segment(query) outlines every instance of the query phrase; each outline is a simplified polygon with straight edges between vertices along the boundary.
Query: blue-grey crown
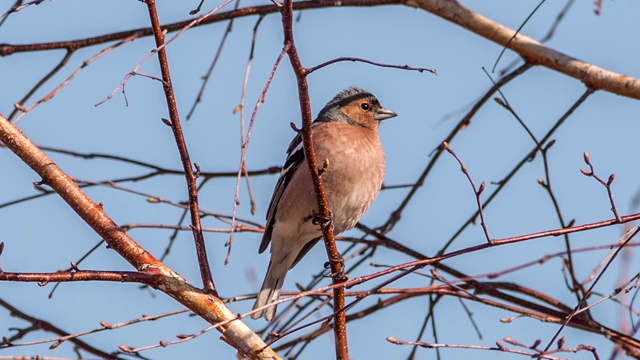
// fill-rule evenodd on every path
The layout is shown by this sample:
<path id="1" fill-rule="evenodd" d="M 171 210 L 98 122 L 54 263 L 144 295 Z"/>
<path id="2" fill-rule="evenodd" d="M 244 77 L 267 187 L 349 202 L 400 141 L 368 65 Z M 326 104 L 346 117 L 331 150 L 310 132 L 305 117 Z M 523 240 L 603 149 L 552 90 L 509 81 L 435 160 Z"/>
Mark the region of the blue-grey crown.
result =
<path id="1" fill-rule="evenodd" d="M 348 117 L 339 109 L 343 106 L 359 99 L 368 98 L 372 98 L 374 103 L 378 102 L 374 95 L 363 89 L 356 87 L 349 87 L 339 93 L 328 103 L 325 106 L 319 113 L 315 121 L 319 122 L 328 121 L 343 121 L 348 122 Z"/>

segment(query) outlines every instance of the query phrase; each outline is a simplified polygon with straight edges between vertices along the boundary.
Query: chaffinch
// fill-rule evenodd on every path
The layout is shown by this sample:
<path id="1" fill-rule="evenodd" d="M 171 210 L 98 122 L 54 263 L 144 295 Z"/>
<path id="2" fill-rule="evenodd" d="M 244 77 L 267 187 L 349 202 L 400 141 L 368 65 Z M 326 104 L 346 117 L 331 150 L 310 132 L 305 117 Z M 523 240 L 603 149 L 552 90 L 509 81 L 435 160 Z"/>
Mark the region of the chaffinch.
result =
<path id="1" fill-rule="evenodd" d="M 376 97 L 363 89 L 352 87 L 339 93 L 321 110 L 312 126 L 312 135 L 316 156 L 320 164 L 328 160 L 328 165 L 321 174 L 332 216 L 335 235 L 353 227 L 378 195 L 382 185 L 385 166 L 385 157 L 378 133 L 379 121 L 395 117 L 396 113 L 382 107 Z M 287 273 L 322 237 L 320 226 L 313 223 L 314 214 L 317 214 L 317 201 L 309 170 L 306 163 L 301 137 L 299 133 L 289 145 L 287 152 L 288 156 L 273 193 L 267 214 L 265 231 L 258 252 L 263 253 L 271 241 L 271 256 L 268 270 L 253 309 L 260 308 L 278 299 Z M 262 317 L 269 321 L 275 317 L 276 305 L 251 314 L 254 319 Z"/>

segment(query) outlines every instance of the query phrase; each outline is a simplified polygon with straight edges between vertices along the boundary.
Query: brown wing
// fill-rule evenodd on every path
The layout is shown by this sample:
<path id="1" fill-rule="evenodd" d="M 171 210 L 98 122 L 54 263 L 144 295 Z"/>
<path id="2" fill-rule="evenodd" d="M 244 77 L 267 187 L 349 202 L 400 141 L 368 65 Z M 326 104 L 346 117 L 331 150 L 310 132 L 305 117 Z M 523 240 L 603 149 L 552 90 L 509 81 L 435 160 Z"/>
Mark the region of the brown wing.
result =
<path id="1" fill-rule="evenodd" d="M 302 137 L 298 134 L 291 142 L 287 150 L 288 155 L 273 193 L 267 213 L 265 229 L 259 249 L 259 253 L 264 252 L 270 243 L 278 205 L 283 193 L 297 168 L 304 163 L 304 151 L 302 147 Z"/>

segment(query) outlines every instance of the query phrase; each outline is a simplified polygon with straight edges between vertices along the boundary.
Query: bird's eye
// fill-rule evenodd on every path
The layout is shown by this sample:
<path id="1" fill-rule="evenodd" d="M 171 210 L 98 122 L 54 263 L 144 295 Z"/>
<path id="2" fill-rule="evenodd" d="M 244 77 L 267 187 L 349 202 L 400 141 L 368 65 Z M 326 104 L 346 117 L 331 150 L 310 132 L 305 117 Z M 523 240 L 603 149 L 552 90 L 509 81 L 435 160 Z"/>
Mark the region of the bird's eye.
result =
<path id="1" fill-rule="evenodd" d="M 370 110 L 370 104 L 366 103 L 362 103 L 360 107 L 361 107 L 361 109 L 366 111 Z"/>

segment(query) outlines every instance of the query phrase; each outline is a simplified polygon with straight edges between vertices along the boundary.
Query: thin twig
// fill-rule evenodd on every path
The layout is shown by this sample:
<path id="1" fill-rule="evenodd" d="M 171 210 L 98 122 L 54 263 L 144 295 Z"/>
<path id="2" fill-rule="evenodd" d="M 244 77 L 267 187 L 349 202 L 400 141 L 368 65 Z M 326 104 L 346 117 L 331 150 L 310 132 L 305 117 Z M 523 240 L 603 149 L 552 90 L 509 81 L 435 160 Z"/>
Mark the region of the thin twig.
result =
<path id="1" fill-rule="evenodd" d="M 495 97 L 494 101 L 510 112 L 527 133 L 534 143 L 540 148 L 540 144 L 533 133 L 516 112 L 515 109 L 512 108 L 503 92 L 500 88 L 496 88 L 498 92 L 502 98 L 502 99 Z M 496 83 L 484 67 L 482 69 L 487 76 L 495 87 Z"/>
<path id="2" fill-rule="evenodd" d="M 247 62 L 243 84 L 240 104 L 235 108 L 240 110 L 240 138 L 241 150 L 240 163 L 238 167 L 234 196 L 234 200 L 232 210 L 232 229 L 234 228 L 237 209 L 240 204 L 240 186 L 243 175 L 245 175 L 250 195 L 251 191 L 249 182 L 249 178 L 246 174 L 246 156 L 248 149 L 254 123 L 255 116 L 251 117 L 249 128 L 245 136 L 245 103 L 246 91 L 253 59 L 259 26 L 263 18 L 261 15 L 257 21 L 253 29 L 250 53 Z M 227 248 L 227 254 L 225 258 L 225 264 L 229 263 L 234 232 L 232 230 L 225 244 Z M 251 195 L 250 198 L 252 213 L 255 213 L 255 204 Z"/>
<path id="3" fill-rule="evenodd" d="M 194 102 L 189 112 L 185 118 L 189 121 L 197 106 L 202 100 L 207 84 L 222 52 L 225 43 L 228 36 L 232 29 L 234 18 L 230 19 L 213 59 L 206 73 L 202 78 L 202 84 Z M 204 0 L 202 0 L 197 9 L 192 11 L 191 14 L 199 12 L 201 7 Z M 235 5 L 234 10 L 238 9 L 241 0 L 237 0 Z"/>
<path id="4" fill-rule="evenodd" d="M 36 318 L 27 314 L 0 298 L 0 305 L 10 311 L 12 315 L 21 319 L 25 320 L 43 330 L 49 332 L 62 336 L 69 336 L 69 333 L 59 328 L 51 323 L 38 318 Z M 101 357 L 105 359 L 124 359 L 114 354 L 96 348 L 77 338 L 70 338 L 69 341 L 77 347 L 87 352 Z M 3 348 L 5 344 L 0 344 L 0 348 Z M 11 345 L 10 341 L 7 345 Z"/>
<path id="5" fill-rule="evenodd" d="M 601 178 L 595 174 L 594 168 L 590 161 L 590 155 L 586 152 L 582 155 L 584 155 L 584 159 L 585 163 L 589 166 L 589 170 L 581 169 L 581 173 L 588 177 L 592 177 L 606 188 L 609 199 L 611 206 L 611 210 L 616 218 L 620 223 L 620 217 L 616 208 L 611 188 L 611 185 L 615 179 L 615 174 L 610 174 L 606 182 Z"/>
<path id="6" fill-rule="evenodd" d="M 558 218 L 559 222 L 562 227 L 569 227 L 573 225 L 574 220 L 572 220 L 567 224 L 564 220 L 559 203 L 552 189 L 551 182 L 551 178 L 549 170 L 548 157 L 548 151 L 556 141 L 552 140 L 545 145 L 541 150 L 541 155 L 543 162 L 545 176 L 545 180 L 541 179 L 538 179 L 538 184 L 546 190 L 551 200 Z M 567 282 L 567 285 L 571 291 L 575 293 L 577 301 L 584 295 L 585 290 L 580 282 L 579 282 L 575 273 L 575 268 L 573 258 L 574 251 L 572 249 L 568 234 L 564 234 L 564 238 L 567 258 L 566 259 L 566 266 L 568 270 L 571 281 L 571 287 Z"/>
<path id="7" fill-rule="evenodd" d="M 539 354 L 534 351 L 526 351 L 507 348 L 499 342 L 496 342 L 496 347 L 464 344 L 451 344 L 429 343 L 418 341 L 407 341 L 399 340 L 393 337 L 387 337 L 387 341 L 393 344 L 400 345 L 412 345 L 430 349 L 447 348 L 494 351 L 515 354 L 531 358 Z M 559 360 L 564 360 L 564 359 L 547 355 L 540 355 L 540 359 Z"/>
<path id="8" fill-rule="evenodd" d="M 69 48 L 65 56 L 57 66 L 37 83 L 26 95 L 19 104 L 15 104 L 15 109 L 11 114 L 11 116 L 17 115 L 16 110 L 20 111 L 20 115 L 11 121 L 16 124 L 22 117 L 39 105 L 48 101 L 54 97 L 88 66 L 92 63 L 113 50 L 124 44 L 134 40 L 139 37 L 139 33 L 133 33 L 133 34 L 112 45 L 105 48 L 89 59 L 84 61 L 82 65 L 77 69 L 53 90 L 43 97 L 34 103 L 26 107 L 25 108 L 22 104 L 34 94 L 36 90 L 42 86 L 56 73 L 65 65 L 73 54 L 74 50 Z"/>
<path id="9" fill-rule="evenodd" d="M 487 228 L 483 210 L 482 202 L 480 197 L 486 186 L 485 182 L 482 182 L 478 189 L 477 188 L 468 171 L 466 167 L 456 153 L 452 150 L 447 142 L 443 142 L 443 146 L 447 152 L 448 152 L 454 157 L 461 167 L 461 171 L 464 173 L 471 185 L 475 196 L 479 214 L 481 219 L 481 225 L 488 243 L 492 243 L 492 241 Z"/>
<path id="10" fill-rule="evenodd" d="M 509 46 L 509 45 L 518 35 L 522 29 L 540 7 L 546 0 L 541 0 L 538 4 L 534 9 L 521 24 L 518 29 L 517 29 L 513 35 L 503 47 L 499 55 L 496 60 L 492 69 L 492 72 L 495 72 L 495 68 L 496 68 L 502 56 L 506 50 Z"/>
<path id="11" fill-rule="evenodd" d="M 450 143 L 462 129 L 468 127 L 477 111 L 484 105 L 499 88 L 525 72 L 532 66 L 528 64 L 525 64 L 520 67 L 509 74 L 503 77 L 484 94 L 481 99 L 477 101 L 470 111 L 463 117 L 443 141 Z M 403 211 L 409 204 L 418 191 L 444 151 L 443 147 L 439 146 L 431 157 L 424 170 L 415 182 L 411 189 L 402 201 L 398 208 L 392 212 L 385 224 L 380 227 L 382 234 L 387 233 L 392 230 L 395 225 L 400 219 Z"/>
<path id="12" fill-rule="evenodd" d="M 513 178 L 517 172 L 535 156 L 539 150 L 538 144 L 517 163 L 507 175 L 498 182 L 496 187 L 484 202 L 485 209 L 501 191 L 505 187 L 509 180 Z M 586 100 L 595 90 L 588 88 L 585 91 L 560 118 L 556 122 L 540 140 L 540 144 L 544 144 L 548 142 L 557 129 L 570 117 L 579 106 L 583 104 Z M 475 219 L 479 216 L 479 212 L 476 210 L 467 220 L 452 236 L 440 250 L 438 254 L 442 254 L 464 230 L 466 227 L 475 223 Z"/>
<path id="13" fill-rule="evenodd" d="M 347 61 L 354 62 L 361 62 L 369 64 L 380 67 L 392 68 L 412 71 L 423 72 L 429 72 L 433 74 L 437 75 L 437 71 L 434 69 L 414 67 L 407 65 L 401 65 L 387 64 L 376 62 L 369 60 L 360 58 L 352 57 L 339 57 L 334 59 L 330 60 L 313 67 L 307 68 L 307 74 L 310 74 L 318 70 L 334 63 Z"/>
<path id="14" fill-rule="evenodd" d="M 153 35 L 156 40 L 156 48 L 154 49 L 138 63 L 134 69 L 127 74 L 125 76 L 123 80 L 106 98 L 94 105 L 98 106 L 110 100 L 122 89 L 123 93 L 125 85 L 131 77 L 137 74 L 139 69 L 152 57 L 157 53 L 164 52 L 165 47 L 178 38 L 189 29 L 197 25 L 205 22 L 205 20 L 211 17 L 222 8 L 229 4 L 233 0 L 226 0 L 226 1 L 196 19 L 180 23 L 184 25 L 174 30 L 179 30 L 178 32 L 165 42 L 164 40 L 165 32 L 169 30 L 167 27 L 161 27 L 159 22 L 152 25 L 151 29 L 139 29 L 138 36 L 145 35 Z M 159 33 L 163 40 L 163 41 L 160 45 L 157 41 Z M 0 47 L 0 54 L 3 49 L 4 48 Z M 161 71 L 166 70 L 161 67 Z M 162 80 L 166 82 L 166 77 Z"/>
<path id="15" fill-rule="evenodd" d="M 45 1 L 43 0 L 35 0 L 25 3 L 24 4 L 22 0 L 17 0 L 14 4 L 8 11 L 0 15 L 0 20 L 1 18 L 3 23 L 5 19 L 9 14 L 15 13 L 24 9 L 32 5 L 38 5 Z M 0 25 L 2 24 L 1 22 Z"/>
<path id="16" fill-rule="evenodd" d="M 14 105 L 14 110 L 9 114 L 8 119 L 13 119 L 18 112 L 22 111 L 24 108 L 23 104 L 31 98 L 36 91 L 40 89 L 43 85 L 63 68 L 68 62 L 74 52 L 70 50 L 67 50 L 64 57 L 61 60 L 54 68 L 35 84 L 23 98 Z"/>
<path id="17" fill-rule="evenodd" d="M 551 40 L 556 33 L 557 29 L 575 1 L 576 0 L 568 0 L 564 7 L 560 11 L 557 15 L 555 19 L 547 33 L 543 38 L 539 40 L 543 44 Z M 500 76 L 501 76 L 508 72 L 513 67 L 520 61 L 523 59 L 519 58 L 515 58 L 511 63 L 498 72 Z"/>
<path id="18" fill-rule="evenodd" d="M 162 340 L 154 344 L 150 345 L 133 348 L 128 347 L 124 345 L 120 345 L 119 349 L 130 354 L 138 354 L 143 351 L 179 344 L 192 340 L 210 331 L 215 329 L 215 326 L 211 326 L 191 334 L 182 334 L 176 335 L 177 340 L 169 341 Z"/>

